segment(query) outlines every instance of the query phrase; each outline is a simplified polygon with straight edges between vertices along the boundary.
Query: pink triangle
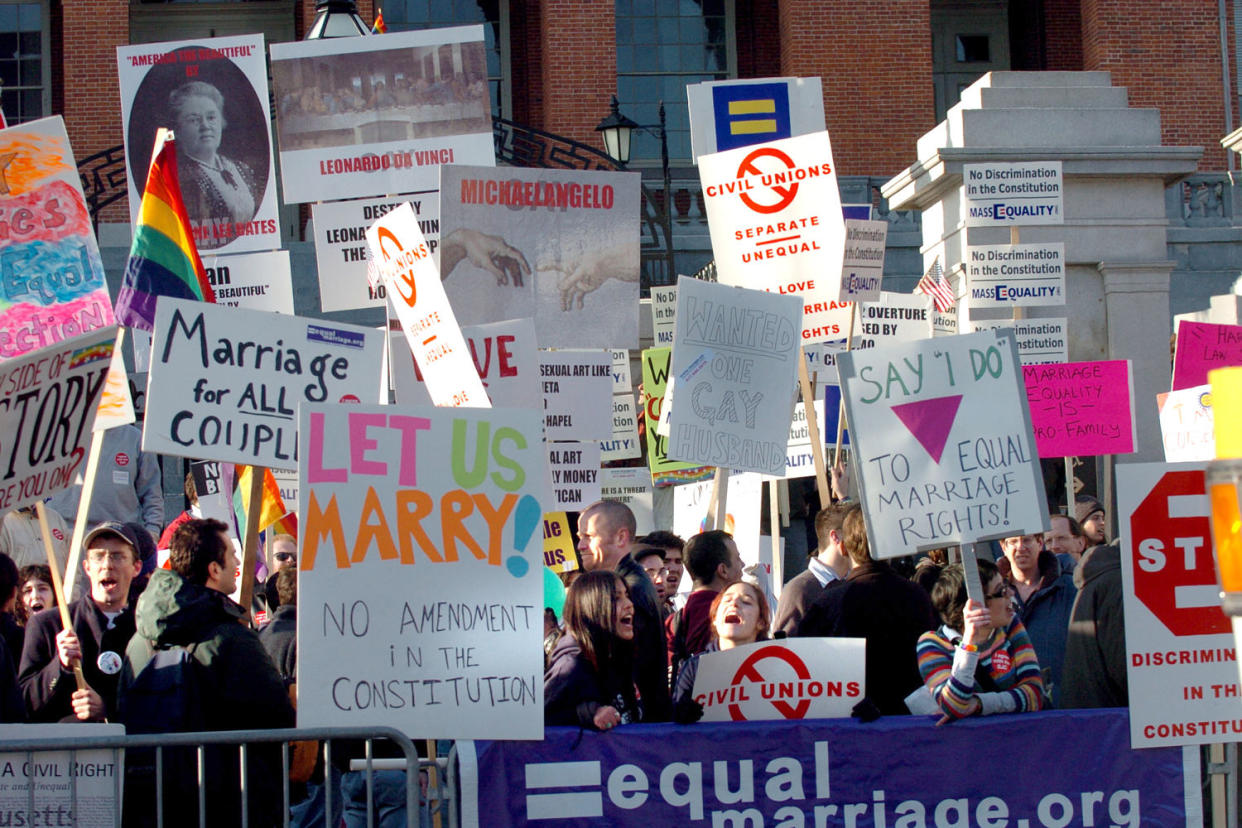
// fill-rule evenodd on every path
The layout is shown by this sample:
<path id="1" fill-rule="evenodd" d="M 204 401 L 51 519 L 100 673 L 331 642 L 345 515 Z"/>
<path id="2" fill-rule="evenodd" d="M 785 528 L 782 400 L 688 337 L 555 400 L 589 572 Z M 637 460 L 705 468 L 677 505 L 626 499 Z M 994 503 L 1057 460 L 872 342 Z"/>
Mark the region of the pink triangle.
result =
<path id="1" fill-rule="evenodd" d="M 927 399 L 893 406 L 892 411 L 927 451 L 935 462 L 939 462 L 953 424 L 962 398 L 961 394 L 943 397 Z"/>

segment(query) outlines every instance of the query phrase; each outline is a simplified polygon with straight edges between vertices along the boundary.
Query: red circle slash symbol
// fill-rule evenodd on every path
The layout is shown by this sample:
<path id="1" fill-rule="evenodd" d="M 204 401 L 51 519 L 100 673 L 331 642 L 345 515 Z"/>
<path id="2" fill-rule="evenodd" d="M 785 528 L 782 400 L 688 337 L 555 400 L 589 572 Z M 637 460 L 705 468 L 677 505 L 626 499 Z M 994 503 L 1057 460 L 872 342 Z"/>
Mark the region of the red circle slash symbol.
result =
<path id="1" fill-rule="evenodd" d="M 796 655 L 788 649 L 780 646 L 769 646 L 758 649 L 749 655 L 739 668 L 730 683 L 735 686 L 744 680 L 758 684 L 764 682 L 763 673 L 757 668 L 760 663 L 774 659 L 788 664 L 799 679 L 808 680 L 812 677 L 804 662 Z M 804 698 L 795 705 L 779 700 L 772 701 L 773 707 L 786 719 L 803 719 L 812 702 Z M 731 703 L 728 708 L 732 720 L 740 721 L 747 720 L 737 703 Z"/>
<path id="2" fill-rule="evenodd" d="M 769 147 L 760 147 L 747 155 L 740 164 L 737 173 L 739 179 L 748 176 L 777 176 L 781 171 L 774 173 L 765 173 L 754 163 L 761 158 L 774 158 L 787 170 L 792 170 L 795 166 L 794 162 L 785 152 Z M 799 185 L 791 180 L 788 185 L 767 184 L 770 190 L 780 198 L 775 204 L 762 204 L 754 200 L 744 191 L 739 196 L 745 205 L 754 211 L 765 214 L 777 213 L 789 206 L 797 194 Z"/>

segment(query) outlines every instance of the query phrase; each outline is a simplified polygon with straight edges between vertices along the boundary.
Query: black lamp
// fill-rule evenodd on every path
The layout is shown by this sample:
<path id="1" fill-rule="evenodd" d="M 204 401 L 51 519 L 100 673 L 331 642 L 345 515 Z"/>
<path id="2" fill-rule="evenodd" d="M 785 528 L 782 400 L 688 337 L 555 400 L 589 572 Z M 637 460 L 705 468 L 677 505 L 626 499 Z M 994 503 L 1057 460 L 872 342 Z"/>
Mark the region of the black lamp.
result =
<path id="1" fill-rule="evenodd" d="M 620 167 L 624 168 L 630 159 L 632 132 L 640 126 L 619 112 L 619 103 L 617 98 L 614 94 L 611 99 L 610 113 L 595 127 L 595 131 L 602 133 L 607 154 L 616 161 Z"/>

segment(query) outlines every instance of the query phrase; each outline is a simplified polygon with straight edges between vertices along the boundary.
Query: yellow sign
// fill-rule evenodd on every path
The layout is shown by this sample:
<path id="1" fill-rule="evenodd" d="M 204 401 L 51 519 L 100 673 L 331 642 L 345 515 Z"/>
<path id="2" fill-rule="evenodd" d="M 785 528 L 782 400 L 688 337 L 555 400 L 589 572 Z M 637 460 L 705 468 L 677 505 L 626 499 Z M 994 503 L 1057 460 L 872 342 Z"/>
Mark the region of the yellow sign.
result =
<path id="1" fill-rule="evenodd" d="M 544 564 L 559 574 L 579 569 L 578 559 L 574 548 L 566 511 L 543 514 Z"/>
<path id="2" fill-rule="evenodd" d="M 1242 458 L 1242 365 L 1209 371 L 1208 375 L 1212 390 L 1212 401 L 1216 442 L 1216 458 Z"/>

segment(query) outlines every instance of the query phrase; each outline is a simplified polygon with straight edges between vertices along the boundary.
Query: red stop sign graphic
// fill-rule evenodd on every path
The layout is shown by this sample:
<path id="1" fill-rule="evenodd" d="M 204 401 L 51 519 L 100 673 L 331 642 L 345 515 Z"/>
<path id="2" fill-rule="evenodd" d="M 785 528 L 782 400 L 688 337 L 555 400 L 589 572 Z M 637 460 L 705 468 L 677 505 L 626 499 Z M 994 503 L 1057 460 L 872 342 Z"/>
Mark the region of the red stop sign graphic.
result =
<path id="1" fill-rule="evenodd" d="M 1232 628 L 1218 602 L 1208 604 L 1187 590 L 1179 597 L 1179 588 L 1201 588 L 1193 591 L 1199 595 L 1215 588 L 1217 582 L 1213 559 L 1209 516 L 1186 511 L 1174 498 L 1189 496 L 1202 498 L 1206 509 L 1205 473 L 1191 470 L 1166 473 L 1134 511 L 1130 519 L 1135 596 L 1175 635 L 1182 636 L 1228 633 Z"/>
<path id="2" fill-rule="evenodd" d="M 737 685 L 744 681 L 758 683 L 765 681 L 765 677 L 759 668 L 764 662 L 779 661 L 792 668 L 797 678 L 807 680 L 811 678 L 810 672 L 803 661 L 788 649 L 778 646 L 768 646 L 757 649 L 746 658 L 733 677 L 732 684 Z M 786 719 L 803 719 L 810 706 L 810 699 L 803 699 L 794 704 L 779 700 L 771 701 L 773 707 Z M 747 719 L 737 703 L 729 704 L 730 717 L 735 721 L 743 721 Z"/>

